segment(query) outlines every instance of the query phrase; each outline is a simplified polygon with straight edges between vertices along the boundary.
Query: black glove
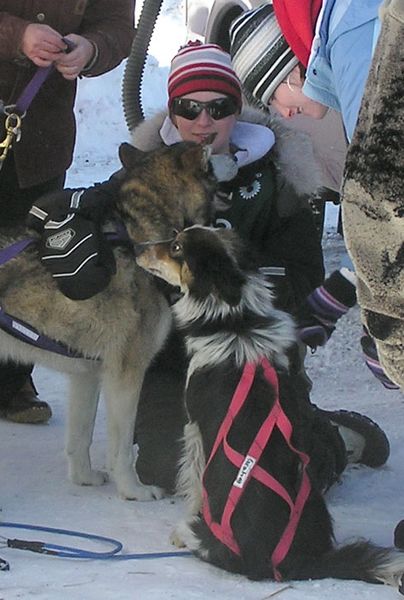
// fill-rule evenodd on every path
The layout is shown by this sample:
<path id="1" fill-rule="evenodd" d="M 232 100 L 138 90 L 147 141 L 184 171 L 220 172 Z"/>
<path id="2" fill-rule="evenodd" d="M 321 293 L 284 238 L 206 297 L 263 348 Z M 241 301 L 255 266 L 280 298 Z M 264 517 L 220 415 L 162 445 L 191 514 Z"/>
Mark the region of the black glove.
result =
<path id="1" fill-rule="evenodd" d="M 39 249 L 40 260 L 55 280 L 61 292 L 72 300 L 82 300 L 90 298 L 104 289 L 109 283 L 112 276 L 116 271 L 115 261 L 112 249 L 101 230 L 101 223 L 112 202 L 112 194 L 116 189 L 116 184 L 111 185 L 111 180 L 106 183 L 92 188 L 75 190 L 69 189 L 48 194 L 37 200 L 31 209 L 27 219 L 27 225 L 41 234 Z"/>
<path id="2" fill-rule="evenodd" d="M 328 340 L 335 329 L 337 321 L 356 303 L 356 292 L 355 285 L 348 280 L 340 271 L 335 271 L 324 281 L 323 285 L 318 287 L 309 295 L 301 308 L 297 317 L 298 323 L 298 335 L 303 342 L 314 349 L 318 346 L 323 346 Z"/>

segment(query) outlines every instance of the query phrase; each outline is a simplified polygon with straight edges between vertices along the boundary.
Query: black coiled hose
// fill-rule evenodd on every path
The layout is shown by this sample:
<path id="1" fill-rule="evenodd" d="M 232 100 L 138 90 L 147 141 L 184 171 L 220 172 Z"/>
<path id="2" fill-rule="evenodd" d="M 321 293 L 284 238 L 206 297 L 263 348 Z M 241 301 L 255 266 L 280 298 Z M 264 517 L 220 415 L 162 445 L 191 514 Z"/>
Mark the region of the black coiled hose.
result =
<path id="1" fill-rule="evenodd" d="M 130 132 L 138 123 L 144 120 L 144 116 L 141 99 L 142 91 L 142 83 L 144 70 L 149 46 L 155 25 L 162 6 L 163 0 L 144 0 L 137 27 L 137 32 L 132 45 L 131 51 L 126 64 L 123 77 L 122 94 L 123 109 L 126 123 Z"/>

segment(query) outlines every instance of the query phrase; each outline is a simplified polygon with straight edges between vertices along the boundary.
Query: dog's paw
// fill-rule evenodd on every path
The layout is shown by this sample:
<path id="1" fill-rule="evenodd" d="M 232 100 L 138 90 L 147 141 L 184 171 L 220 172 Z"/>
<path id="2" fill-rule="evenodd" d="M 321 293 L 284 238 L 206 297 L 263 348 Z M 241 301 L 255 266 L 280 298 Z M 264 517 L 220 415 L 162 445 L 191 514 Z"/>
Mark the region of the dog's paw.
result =
<path id="1" fill-rule="evenodd" d="M 170 535 L 169 539 L 170 543 L 178 548 L 182 548 L 186 547 L 186 545 L 182 538 L 181 534 L 178 528 L 175 528 Z"/>
<path id="2" fill-rule="evenodd" d="M 238 168 L 237 164 L 232 156 L 228 154 L 218 154 L 210 156 L 210 161 L 214 174 L 218 182 L 225 181 L 229 181 L 233 179 L 237 174 Z"/>
<path id="3" fill-rule="evenodd" d="M 148 485 L 140 484 L 140 490 L 136 499 L 140 501 L 160 500 L 165 497 L 165 493 L 163 489 L 157 486 Z"/>
<path id="4" fill-rule="evenodd" d="M 162 488 L 155 486 L 144 485 L 135 477 L 117 483 L 117 485 L 119 494 L 123 499 L 128 500 L 145 501 L 158 500 L 164 497 L 164 491 Z"/>
<path id="5" fill-rule="evenodd" d="M 106 472 L 98 470 L 91 470 L 87 472 L 80 472 L 70 471 L 70 480 L 74 483 L 78 485 L 87 486 L 99 486 L 104 484 L 108 479 L 108 475 Z"/>

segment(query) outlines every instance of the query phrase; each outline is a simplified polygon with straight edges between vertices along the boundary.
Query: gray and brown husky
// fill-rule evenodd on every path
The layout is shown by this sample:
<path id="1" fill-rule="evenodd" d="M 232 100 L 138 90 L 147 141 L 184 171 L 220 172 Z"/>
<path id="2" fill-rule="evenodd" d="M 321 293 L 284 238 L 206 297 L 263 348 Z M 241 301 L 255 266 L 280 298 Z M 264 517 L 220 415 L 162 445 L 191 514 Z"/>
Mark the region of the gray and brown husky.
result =
<path id="1" fill-rule="evenodd" d="M 89 299 L 78 301 L 71 300 L 60 292 L 54 280 L 40 262 L 34 244 L 0 267 L 0 308 L 7 314 L 28 324 L 42 335 L 52 339 L 77 352 L 82 358 L 63 356 L 32 345 L 0 330 L 0 358 L 5 361 L 9 359 L 23 363 L 35 363 L 66 372 L 70 375 L 70 402 L 67 439 L 67 450 L 70 477 L 73 482 L 83 485 L 100 485 L 106 480 L 106 473 L 92 470 L 89 455 L 99 394 L 102 389 L 107 403 L 108 435 L 108 472 L 115 482 L 120 495 L 127 499 L 147 500 L 160 495 L 160 489 L 141 485 L 133 468 L 133 433 L 139 394 L 145 372 L 150 362 L 162 345 L 171 325 L 171 314 L 167 301 L 157 289 L 153 278 L 137 266 L 132 252 L 127 246 L 114 248 L 116 272 L 106 289 Z M 113 206 L 113 217 L 124 225 L 130 241 L 134 243 L 171 237 L 174 229 L 182 229 L 186 223 L 208 223 L 211 215 L 213 193 L 218 179 L 232 178 L 235 174 L 234 162 L 227 156 L 210 156 L 210 149 L 187 143 L 182 143 L 145 154 L 124 143 L 120 149 L 120 159 L 126 171 L 119 194 Z M 0 232 L 0 248 L 4 248 L 31 234 L 29 230 L 15 231 Z"/>

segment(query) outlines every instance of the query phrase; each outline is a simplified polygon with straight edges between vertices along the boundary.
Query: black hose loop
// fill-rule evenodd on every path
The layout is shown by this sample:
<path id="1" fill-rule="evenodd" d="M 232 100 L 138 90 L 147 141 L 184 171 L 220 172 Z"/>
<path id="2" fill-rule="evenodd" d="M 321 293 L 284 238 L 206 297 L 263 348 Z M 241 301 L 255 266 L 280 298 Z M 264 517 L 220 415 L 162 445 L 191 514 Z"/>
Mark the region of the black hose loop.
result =
<path id="1" fill-rule="evenodd" d="M 142 94 L 142 85 L 143 77 L 149 46 L 157 19 L 162 6 L 163 0 L 144 0 L 137 27 L 137 31 L 132 46 L 131 51 L 126 64 L 123 77 L 122 94 L 123 109 L 126 123 L 129 131 L 132 131 L 137 124 L 144 120 L 144 115 L 141 98 Z"/>

